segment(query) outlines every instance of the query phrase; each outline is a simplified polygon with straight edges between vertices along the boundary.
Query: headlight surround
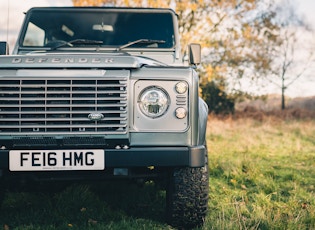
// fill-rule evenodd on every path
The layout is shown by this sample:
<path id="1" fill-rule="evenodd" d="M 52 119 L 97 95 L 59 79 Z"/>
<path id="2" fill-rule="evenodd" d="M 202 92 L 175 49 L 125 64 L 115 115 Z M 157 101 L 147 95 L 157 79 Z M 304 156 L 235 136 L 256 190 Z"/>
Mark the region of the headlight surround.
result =
<path id="1" fill-rule="evenodd" d="M 166 91 L 161 88 L 155 86 L 151 86 L 144 89 L 140 94 L 138 100 L 138 102 L 141 112 L 145 115 L 151 118 L 156 118 L 161 116 L 166 113 L 170 103 L 169 95 L 166 92 Z"/>

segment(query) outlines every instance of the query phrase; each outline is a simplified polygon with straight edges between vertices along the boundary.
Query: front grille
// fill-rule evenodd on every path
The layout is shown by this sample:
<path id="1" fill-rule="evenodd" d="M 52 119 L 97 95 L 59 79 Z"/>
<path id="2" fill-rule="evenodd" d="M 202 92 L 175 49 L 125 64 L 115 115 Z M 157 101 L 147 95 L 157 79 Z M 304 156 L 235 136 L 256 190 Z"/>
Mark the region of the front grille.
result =
<path id="1" fill-rule="evenodd" d="M 0 78 L 0 134 L 6 134 L 13 135 L 20 134 L 24 135 L 61 134 L 125 134 L 127 131 L 127 78 L 122 76 L 120 77 L 112 77 L 87 79 L 77 78 L 59 78 L 47 79 L 27 77 L 22 79 L 12 78 Z M 97 120 L 89 120 L 89 114 L 101 115 L 103 119 Z"/>

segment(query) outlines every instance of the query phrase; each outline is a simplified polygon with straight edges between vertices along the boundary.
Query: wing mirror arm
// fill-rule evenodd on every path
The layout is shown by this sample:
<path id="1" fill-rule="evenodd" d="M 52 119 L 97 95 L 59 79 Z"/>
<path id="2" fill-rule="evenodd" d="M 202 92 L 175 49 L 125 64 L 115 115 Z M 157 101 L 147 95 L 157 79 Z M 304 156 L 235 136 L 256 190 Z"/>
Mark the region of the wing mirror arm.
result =
<path id="1" fill-rule="evenodd" d="M 192 65 L 197 65 L 201 63 L 201 48 L 200 44 L 194 43 L 191 44 L 190 45 L 189 43 L 188 48 L 189 64 Z"/>

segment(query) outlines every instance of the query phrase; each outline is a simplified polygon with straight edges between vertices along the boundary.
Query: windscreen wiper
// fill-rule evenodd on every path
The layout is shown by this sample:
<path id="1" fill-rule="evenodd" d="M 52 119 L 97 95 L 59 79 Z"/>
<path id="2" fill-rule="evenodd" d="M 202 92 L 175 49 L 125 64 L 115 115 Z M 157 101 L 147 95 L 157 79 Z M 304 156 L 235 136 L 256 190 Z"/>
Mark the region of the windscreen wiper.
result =
<path id="1" fill-rule="evenodd" d="M 167 41 L 161 40 L 145 39 L 138 39 L 140 40 L 136 40 L 128 43 L 117 48 L 116 50 L 119 51 L 123 49 L 131 46 L 137 44 L 154 44 L 152 43 L 162 44 L 166 42 Z"/>
<path id="2" fill-rule="evenodd" d="M 69 42 L 65 41 L 61 40 L 62 41 L 58 41 L 58 44 L 50 48 L 52 49 L 49 50 L 55 50 L 62 47 L 67 46 L 72 47 L 76 44 L 81 45 L 99 45 L 103 44 L 103 41 L 96 40 L 80 39 L 74 39 L 76 40 L 68 41 Z"/>

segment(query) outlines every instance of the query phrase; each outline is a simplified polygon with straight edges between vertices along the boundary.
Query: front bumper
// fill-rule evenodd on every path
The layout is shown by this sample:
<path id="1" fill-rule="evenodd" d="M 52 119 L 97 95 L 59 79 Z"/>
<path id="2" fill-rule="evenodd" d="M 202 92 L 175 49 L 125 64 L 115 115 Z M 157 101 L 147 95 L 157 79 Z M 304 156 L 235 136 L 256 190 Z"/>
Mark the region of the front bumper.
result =
<path id="1" fill-rule="evenodd" d="M 206 150 L 204 146 L 195 146 L 193 147 L 135 147 L 128 149 L 105 149 L 105 168 L 121 168 L 144 167 L 154 166 L 157 167 L 201 167 L 205 165 Z M 9 167 L 9 150 L 0 150 L 0 170 L 4 170 L 7 171 Z"/>

